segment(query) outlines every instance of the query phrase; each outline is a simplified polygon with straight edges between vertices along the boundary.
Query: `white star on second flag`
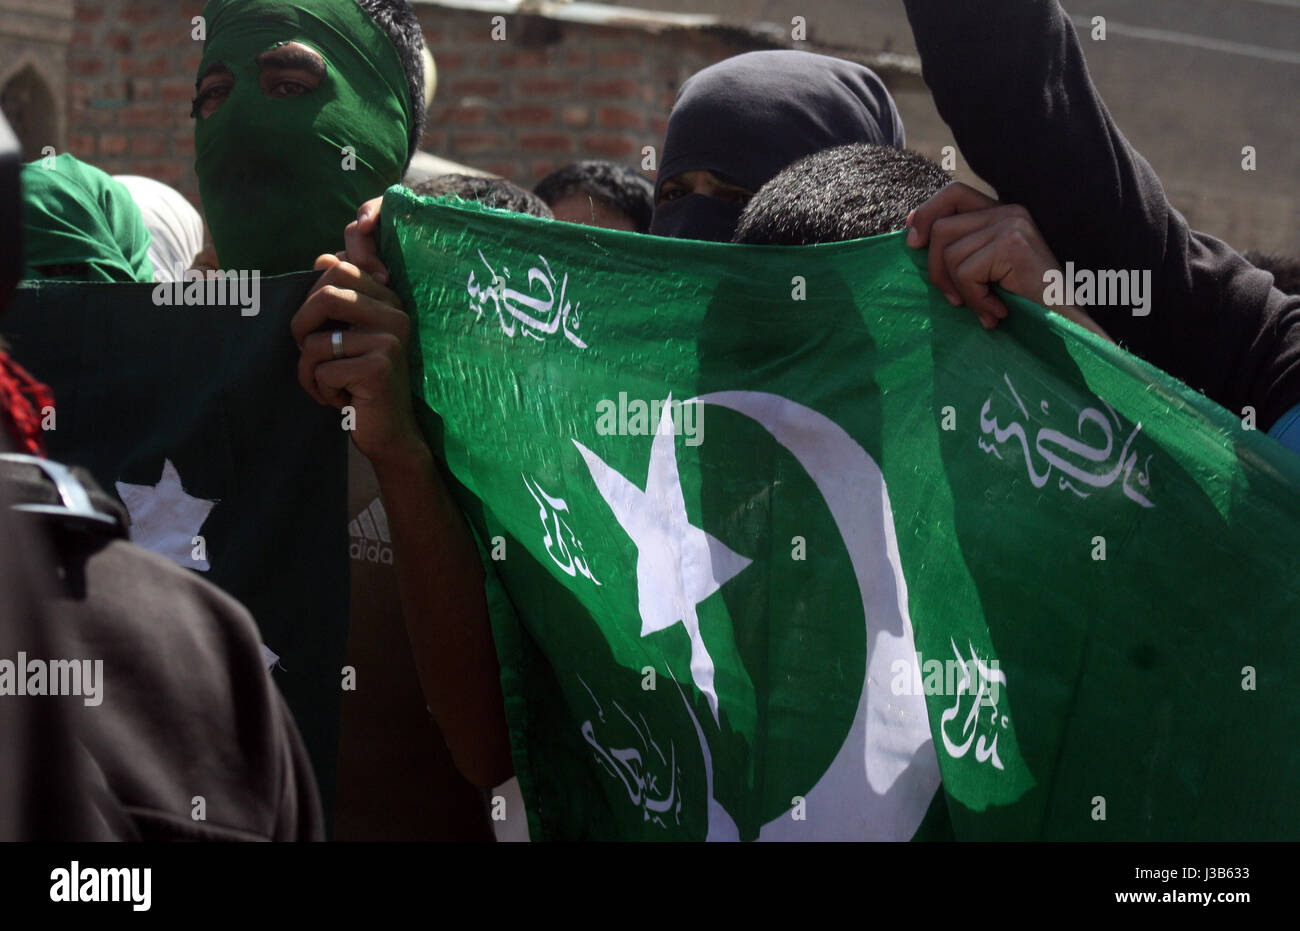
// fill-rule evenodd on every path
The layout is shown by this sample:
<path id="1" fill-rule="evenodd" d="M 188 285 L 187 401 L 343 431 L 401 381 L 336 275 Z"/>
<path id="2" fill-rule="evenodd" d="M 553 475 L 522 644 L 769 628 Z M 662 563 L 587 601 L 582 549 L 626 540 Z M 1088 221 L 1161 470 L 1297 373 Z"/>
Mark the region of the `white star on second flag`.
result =
<path id="1" fill-rule="evenodd" d="M 641 490 L 575 439 L 574 443 L 583 456 L 598 490 L 638 549 L 637 569 L 638 595 L 642 638 L 681 622 L 691 642 L 691 678 L 711 707 L 716 724 L 719 720 L 718 699 L 714 685 L 714 663 L 701 636 L 696 607 L 752 562 L 736 553 L 714 537 L 689 523 L 675 455 L 675 431 L 671 413 L 671 393 L 666 401 L 653 442 L 645 492 Z"/>
<path id="2" fill-rule="evenodd" d="M 161 477 L 156 486 L 115 482 L 115 486 L 130 515 L 130 537 L 132 542 L 167 558 L 185 568 L 208 571 L 210 566 L 206 558 L 193 559 L 193 542 L 217 501 L 192 497 L 185 492 L 174 464 L 169 460 L 165 460 Z"/>

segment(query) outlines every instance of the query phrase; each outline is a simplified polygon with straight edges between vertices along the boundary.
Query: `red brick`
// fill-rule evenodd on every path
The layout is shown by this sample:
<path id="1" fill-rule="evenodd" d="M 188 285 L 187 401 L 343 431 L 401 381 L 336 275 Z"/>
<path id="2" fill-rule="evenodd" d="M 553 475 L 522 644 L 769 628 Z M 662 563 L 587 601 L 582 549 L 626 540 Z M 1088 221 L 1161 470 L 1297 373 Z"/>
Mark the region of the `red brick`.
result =
<path id="1" fill-rule="evenodd" d="M 186 77 L 171 77 L 162 79 L 159 83 L 162 100 L 173 102 L 190 102 L 195 95 L 195 88 L 192 80 Z"/>
<path id="2" fill-rule="evenodd" d="M 523 134 L 519 137 L 518 146 L 521 152 L 543 152 L 568 153 L 573 150 L 572 139 L 569 135 L 558 133 L 535 133 L 531 134 Z"/>
<path id="3" fill-rule="evenodd" d="M 448 124 L 455 126 L 471 126 L 475 127 L 489 125 L 489 112 L 487 108 L 481 106 L 469 105 L 461 107 L 452 107 L 444 118 L 438 121 L 439 125 Z"/>
<path id="4" fill-rule="evenodd" d="M 124 32 L 114 32 L 106 39 L 105 46 L 112 49 L 117 52 L 125 54 L 132 51 L 133 44 L 131 35 Z"/>
<path id="5" fill-rule="evenodd" d="M 192 129 L 179 130 L 174 133 L 172 139 L 172 150 L 175 155 L 190 158 L 194 156 L 194 133 Z"/>
<path id="6" fill-rule="evenodd" d="M 492 39 L 494 28 L 490 16 L 477 14 L 469 19 L 461 18 L 456 22 L 451 24 L 453 28 L 444 40 L 460 46 L 467 42 L 489 44 L 498 48 L 503 47 L 514 38 L 514 27 L 507 21 L 505 40 Z"/>
<path id="7" fill-rule="evenodd" d="M 561 108 L 561 120 L 565 126 L 573 128 L 586 128 L 590 122 L 590 110 L 586 106 L 578 105 L 568 105 Z"/>
<path id="8" fill-rule="evenodd" d="M 94 129 L 107 129 L 116 128 L 118 123 L 118 108 L 87 107 L 78 113 L 76 122 L 80 127 Z"/>
<path id="9" fill-rule="evenodd" d="M 637 97 L 641 87 L 639 83 L 630 79 L 591 80 L 583 84 L 581 93 L 585 96 L 607 98 L 634 99 Z"/>
<path id="10" fill-rule="evenodd" d="M 135 55 L 121 58 L 119 67 L 122 74 L 126 76 L 156 77 L 169 74 L 172 70 L 166 55 L 157 54 L 149 56 Z"/>
<path id="11" fill-rule="evenodd" d="M 162 135 L 158 133 L 138 133 L 131 136 L 130 151 L 133 156 L 141 156 L 156 157 L 164 155 L 166 148 L 165 141 Z"/>
<path id="12" fill-rule="evenodd" d="M 442 52 L 434 55 L 435 61 L 435 68 L 441 75 L 445 75 L 454 72 L 463 68 L 465 56 L 461 53 L 457 52 Z"/>
<path id="13" fill-rule="evenodd" d="M 678 59 L 664 59 L 659 61 L 651 72 L 675 88 L 698 69 Z M 704 67 L 709 62 L 701 62 L 699 66 Z"/>
<path id="14" fill-rule="evenodd" d="M 440 130 L 430 130 L 425 133 L 418 147 L 422 150 L 437 153 L 444 151 L 447 147 L 447 132 Z"/>
<path id="15" fill-rule="evenodd" d="M 503 108 L 500 112 L 501 121 L 507 124 L 537 126 L 551 124 L 556 120 L 556 112 L 553 107 L 539 106 L 517 106 Z"/>
<path id="16" fill-rule="evenodd" d="M 524 174 L 521 170 L 518 164 L 510 162 L 494 162 L 485 164 L 476 164 L 473 166 L 490 174 L 512 180 L 522 178 Z"/>
<path id="17" fill-rule="evenodd" d="M 93 134 L 82 132 L 69 132 L 67 136 L 68 149 L 75 155 L 82 158 L 88 158 L 95 156 L 95 138 Z"/>
<path id="18" fill-rule="evenodd" d="M 98 154 L 105 156 L 124 155 L 128 149 L 128 138 L 125 134 L 117 133 L 104 133 L 99 136 Z"/>
<path id="19" fill-rule="evenodd" d="M 85 101 L 94 95 L 94 85 L 91 81 L 79 79 L 70 79 L 68 83 L 68 94 L 71 105 L 75 107 L 84 105 Z"/>
<path id="20" fill-rule="evenodd" d="M 560 59 L 564 66 L 570 68 L 585 68 L 590 66 L 591 62 L 591 56 L 590 52 L 583 50 L 568 50 L 563 53 Z"/>
<path id="21" fill-rule="evenodd" d="M 183 160 L 152 159 L 132 162 L 129 170 L 133 173 L 142 175 L 175 186 L 179 183 L 189 170 Z"/>
<path id="22" fill-rule="evenodd" d="M 177 118 L 179 112 L 176 108 L 150 104 L 151 105 L 135 105 L 124 108 L 121 112 L 121 126 L 129 129 L 148 128 L 169 128 Z"/>
<path id="23" fill-rule="evenodd" d="M 655 137 L 660 139 L 665 138 L 667 126 L 667 119 L 663 117 L 653 117 L 650 121 L 650 130 Z"/>
<path id="24" fill-rule="evenodd" d="M 582 146 L 585 151 L 595 152 L 607 157 L 616 159 L 628 157 L 634 153 L 640 153 L 640 145 L 629 137 L 606 135 L 589 135 L 584 136 L 582 140 Z"/>
<path id="25" fill-rule="evenodd" d="M 117 18 L 123 22 L 134 24 L 151 24 L 159 18 L 160 10 L 159 6 L 154 4 L 138 2 L 138 0 L 118 4 Z"/>
<path id="26" fill-rule="evenodd" d="M 613 68 L 622 69 L 639 68 L 643 60 L 641 51 L 637 49 L 623 49 L 614 51 L 597 52 L 595 58 L 596 68 Z"/>
<path id="27" fill-rule="evenodd" d="M 541 69 L 547 66 L 547 57 L 544 52 L 536 50 L 528 50 L 526 51 L 507 51 L 495 56 L 495 63 L 498 68 L 517 69 Z"/>
<path id="28" fill-rule="evenodd" d="M 75 9 L 74 16 L 77 21 L 85 23 L 93 23 L 103 21 L 105 11 L 103 6 L 99 3 L 78 2 L 74 4 Z"/>
<path id="29" fill-rule="evenodd" d="M 499 152 L 508 148 L 507 138 L 504 133 L 494 132 L 457 132 L 452 135 L 452 146 L 456 151 L 468 154 L 487 152 Z"/>
<path id="30" fill-rule="evenodd" d="M 167 23 L 162 25 L 156 25 L 141 31 L 138 36 L 138 48 L 143 51 L 151 51 L 170 48 L 185 42 L 193 41 L 191 37 L 193 27 L 188 20 L 171 22 L 170 18 Z"/>
<path id="31" fill-rule="evenodd" d="M 522 98 L 544 97 L 571 96 L 574 88 L 574 81 L 570 78 L 558 78 L 542 76 L 517 80 L 514 85 L 515 93 Z"/>
<path id="32" fill-rule="evenodd" d="M 645 125 L 645 118 L 643 114 L 625 108 L 615 107 L 601 107 L 597 115 L 597 121 L 603 129 L 621 130 L 626 129 L 642 129 Z"/>
<path id="33" fill-rule="evenodd" d="M 142 79 L 136 78 L 126 83 L 122 96 L 127 100 L 153 101 L 157 99 L 158 95 L 157 82 L 152 79 Z"/>
<path id="34" fill-rule="evenodd" d="M 101 58 L 87 56 L 76 56 L 70 58 L 69 65 L 70 72 L 77 75 L 90 76 L 101 75 L 104 71 L 104 65 Z"/>
<path id="35" fill-rule="evenodd" d="M 454 98 L 469 96 L 478 96 L 497 97 L 503 92 L 503 81 L 490 78 L 476 78 L 474 79 L 463 79 L 451 82 L 447 86 L 447 97 Z"/>

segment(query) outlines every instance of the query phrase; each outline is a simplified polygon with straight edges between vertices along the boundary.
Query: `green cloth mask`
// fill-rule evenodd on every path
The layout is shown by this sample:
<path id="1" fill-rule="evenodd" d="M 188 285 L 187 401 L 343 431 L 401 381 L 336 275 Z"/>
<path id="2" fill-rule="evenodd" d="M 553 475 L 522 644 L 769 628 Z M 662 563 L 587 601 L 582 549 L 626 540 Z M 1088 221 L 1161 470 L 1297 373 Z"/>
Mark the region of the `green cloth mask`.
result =
<path id="1" fill-rule="evenodd" d="M 22 166 L 25 278 L 49 277 L 112 282 L 152 282 L 154 269 L 147 255 L 151 240 L 140 210 L 126 187 L 99 169 L 64 154 L 48 162 L 43 159 Z M 75 271 L 37 271 L 57 266 L 84 266 Z"/>
<path id="2" fill-rule="evenodd" d="M 309 269 L 319 254 L 342 249 L 344 227 L 354 219 L 360 204 L 401 180 L 408 157 L 411 105 L 406 75 L 395 47 L 378 25 L 352 0 L 209 0 L 204 9 L 208 38 L 198 74 L 218 61 L 235 75 L 230 92 L 209 117 L 196 119 L 196 170 L 205 215 L 222 268 L 277 274 Z M 262 94 L 256 56 L 286 42 L 298 42 L 317 52 L 325 60 L 326 75 L 314 92 L 275 99 Z M 355 149 L 355 166 L 343 148 Z"/>

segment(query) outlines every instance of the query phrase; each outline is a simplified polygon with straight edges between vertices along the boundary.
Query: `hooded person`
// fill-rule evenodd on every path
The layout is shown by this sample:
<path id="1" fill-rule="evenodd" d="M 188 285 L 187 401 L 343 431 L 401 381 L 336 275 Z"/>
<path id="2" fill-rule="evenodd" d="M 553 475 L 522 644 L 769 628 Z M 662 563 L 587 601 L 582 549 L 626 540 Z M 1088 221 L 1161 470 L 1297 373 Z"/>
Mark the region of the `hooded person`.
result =
<path id="1" fill-rule="evenodd" d="M 203 11 L 208 35 L 196 82 L 195 166 L 204 211 L 220 263 L 226 269 L 258 269 L 268 275 L 311 269 L 316 256 L 342 248 L 344 227 L 355 217 L 359 205 L 400 181 L 414 151 L 423 117 L 424 78 L 417 24 L 406 3 L 344 0 L 209 0 Z M 404 10 L 416 35 L 406 36 L 397 20 Z M 393 35 L 406 40 L 400 50 Z"/>
<path id="2" fill-rule="evenodd" d="M 858 142 L 902 147 L 905 142 L 903 125 L 894 102 L 880 78 L 867 67 L 841 59 L 795 50 L 750 52 L 721 61 L 693 75 L 682 85 L 670 114 L 655 191 L 655 208 L 649 229 L 652 235 L 725 242 L 732 238 L 747 199 L 785 167 L 803 157 L 824 149 Z"/>
<path id="3" fill-rule="evenodd" d="M 65 153 L 50 161 L 40 160 L 24 165 L 21 173 L 23 228 L 25 260 L 24 279 L 50 278 L 106 282 L 153 282 L 154 269 L 148 255 L 151 239 L 140 210 L 127 189 L 106 173 Z"/>

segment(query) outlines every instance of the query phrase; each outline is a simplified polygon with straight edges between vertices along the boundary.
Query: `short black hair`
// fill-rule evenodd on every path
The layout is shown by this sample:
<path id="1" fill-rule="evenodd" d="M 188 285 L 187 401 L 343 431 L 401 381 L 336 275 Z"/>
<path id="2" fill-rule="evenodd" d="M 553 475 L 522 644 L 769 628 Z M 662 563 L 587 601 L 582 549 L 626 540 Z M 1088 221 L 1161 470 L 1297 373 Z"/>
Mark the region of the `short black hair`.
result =
<path id="1" fill-rule="evenodd" d="M 805 245 L 863 238 L 902 229 L 910 212 L 951 182 L 950 176 L 934 162 L 918 153 L 896 147 L 871 144 L 854 144 L 826 149 L 807 156 L 783 169 L 757 192 L 743 211 L 733 242 L 764 245 Z"/>
<path id="2" fill-rule="evenodd" d="M 417 150 L 424 133 L 426 120 L 426 102 L 424 98 L 424 62 L 422 54 L 424 39 L 417 16 L 409 0 L 355 0 L 359 7 L 370 16 L 389 38 L 397 52 L 407 77 L 412 108 L 406 169 Z"/>
<path id="3" fill-rule="evenodd" d="M 472 176 L 460 174 L 445 174 L 420 181 L 409 187 L 413 192 L 421 196 L 434 197 L 453 195 L 468 201 L 475 201 L 487 206 L 552 220 L 553 215 L 547 204 L 534 194 L 504 178 Z"/>
<path id="4" fill-rule="evenodd" d="M 1274 274 L 1274 287 L 1288 295 L 1300 295 L 1300 257 L 1267 254 L 1257 251 L 1247 251 L 1243 257 L 1257 267 Z"/>
<path id="5" fill-rule="evenodd" d="M 654 188 L 649 179 L 625 165 L 605 160 L 585 160 L 568 164 L 539 181 L 533 190 L 535 194 L 550 205 L 575 193 L 588 196 L 629 218 L 638 233 L 648 232 L 654 201 Z"/>

